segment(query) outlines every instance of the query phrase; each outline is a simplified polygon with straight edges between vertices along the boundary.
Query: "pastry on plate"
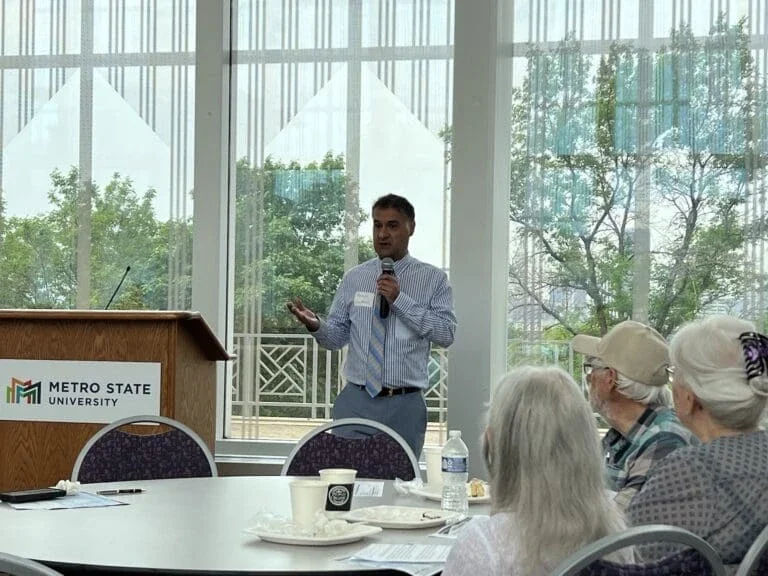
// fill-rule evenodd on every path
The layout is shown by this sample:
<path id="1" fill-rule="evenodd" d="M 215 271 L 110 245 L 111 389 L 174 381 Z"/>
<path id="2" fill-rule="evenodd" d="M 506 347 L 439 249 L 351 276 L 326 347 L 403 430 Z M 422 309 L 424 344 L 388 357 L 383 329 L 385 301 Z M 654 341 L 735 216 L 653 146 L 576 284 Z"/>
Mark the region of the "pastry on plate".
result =
<path id="1" fill-rule="evenodd" d="M 486 487 L 485 482 L 476 478 L 472 478 L 468 484 L 468 493 L 469 497 L 475 498 L 484 497 L 486 494 Z"/>

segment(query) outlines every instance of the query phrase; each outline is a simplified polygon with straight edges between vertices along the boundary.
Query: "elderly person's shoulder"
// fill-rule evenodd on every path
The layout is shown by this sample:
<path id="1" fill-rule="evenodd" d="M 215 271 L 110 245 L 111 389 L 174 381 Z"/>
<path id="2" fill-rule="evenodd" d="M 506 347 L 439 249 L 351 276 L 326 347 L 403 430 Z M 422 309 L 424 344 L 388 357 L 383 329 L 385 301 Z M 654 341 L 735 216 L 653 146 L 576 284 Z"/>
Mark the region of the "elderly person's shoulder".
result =
<path id="1" fill-rule="evenodd" d="M 645 439 L 653 439 L 658 440 L 666 438 L 670 441 L 679 445 L 699 444 L 692 432 L 681 423 L 674 410 L 667 406 L 662 404 L 654 404 L 648 407 L 653 413 L 647 428 L 641 436 Z M 643 425 L 642 420 L 638 425 Z"/>
<path id="2" fill-rule="evenodd" d="M 705 443 L 687 448 L 701 460 L 706 467 L 721 474 L 737 477 L 751 471 L 763 476 L 768 468 L 768 431 L 760 429 L 752 432 L 747 432 L 732 436 L 722 436 Z"/>
<path id="3" fill-rule="evenodd" d="M 706 537 L 712 527 L 720 523 L 718 518 L 728 514 L 728 510 L 741 510 L 747 501 L 759 508 L 758 517 L 765 513 L 761 502 L 768 491 L 768 475 L 764 474 L 768 466 L 768 432 L 760 430 L 754 432 L 717 438 L 709 442 L 679 448 L 658 462 L 651 468 L 646 484 L 632 499 L 627 510 L 627 514 L 630 524 L 664 523 L 682 526 Z"/>
<path id="4" fill-rule="evenodd" d="M 516 546 L 517 538 L 511 537 L 517 529 L 513 514 L 503 512 L 488 516 L 478 516 L 471 519 L 462 529 L 459 537 L 453 546 L 443 574 L 445 576 L 458 576 L 484 574 L 500 574 L 515 573 L 515 560 L 517 556 Z"/>
<path id="5" fill-rule="evenodd" d="M 468 522 L 463 531 L 468 537 L 473 536 L 479 539 L 485 540 L 492 544 L 494 548 L 498 548 L 498 544 L 507 542 L 509 539 L 509 533 L 510 529 L 514 530 L 516 525 L 513 513 L 506 512 L 502 512 L 487 516 L 478 516 L 474 517 Z"/>
<path id="6" fill-rule="evenodd" d="M 725 458 L 738 458 L 740 452 L 746 450 L 755 450 L 768 449 L 768 431 L 761 428 L 750 432 L 746 432 L 730 436 L 721 436 L 691 448 L 699 448 L 702 453 L 709 454 L 713 453 L 721 455 Z"/>
<path id="7" fill-rule="evenodd" d="M 628 522 L 633 525 L 652 524 L 668 524 L 683 527 L 706 539 L 719 551 L 725 563 L 738 563 L 751 543 L 765 524 L 768 513 L 768 475 L 764 474 L 768 466 L 768 432 L 759 430 L 734 436 L 723 436 L 702 444 L 679 448 L 658 462 L 651 470 L 646 484 L 632 499 L 627 510 Z M 645 561 L 660 557 L 672 550 L 666 547 L 652 547 L 641 551 Z"/>
<path id="8" fill-rule="evenodd" d="M 685 477 L 702 474 L 706 477 L 714 477 L 720 474 L 730 476 L 740 474 L 746 469 L 752 468 L 763 473 L 768 469 L 768 430 L 759 430 L 754 432 L 716 438 L 706 443 L 700 443 L 696 439 L 689 445 L 678 448 L 656 463 L 649 471 L 650 478 L 661 476 L 672 477 L 679 475 Z"/>

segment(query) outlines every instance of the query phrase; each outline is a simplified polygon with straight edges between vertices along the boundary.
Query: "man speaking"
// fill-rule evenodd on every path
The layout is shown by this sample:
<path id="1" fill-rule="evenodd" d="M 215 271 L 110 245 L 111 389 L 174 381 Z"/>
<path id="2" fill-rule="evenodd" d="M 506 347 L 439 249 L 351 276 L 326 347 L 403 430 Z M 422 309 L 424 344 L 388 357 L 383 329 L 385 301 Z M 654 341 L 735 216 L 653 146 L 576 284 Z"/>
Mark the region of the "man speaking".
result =
<path id="1" fill-rule="evenodd" d="M 349 344 L 344 376 L 347 384 L 337 397 L 333 412 L 334 419 L 357 417 L 375 420 L 392 428 L 403 437 L 418 457 L 423 447 L 427 421 L 426 405 L 423 395 L 428 386 L 428 364 L 432 342 L 446 348 L 453 343 L 456 325 L 451 288 L 444 271 L 409 256 L 408 245 L 415 228 L 415 210 L 406 198 L 390 194 L 377 199 L 372 208 L 374 249 L 378 257 L 357 266 L 346 272 L 336 293 L 327 319 L 321 319 L 297 298 L 287 304 L 289 310 L 309 330 L 320 345 L 329 349 L 337 349 Z"/>

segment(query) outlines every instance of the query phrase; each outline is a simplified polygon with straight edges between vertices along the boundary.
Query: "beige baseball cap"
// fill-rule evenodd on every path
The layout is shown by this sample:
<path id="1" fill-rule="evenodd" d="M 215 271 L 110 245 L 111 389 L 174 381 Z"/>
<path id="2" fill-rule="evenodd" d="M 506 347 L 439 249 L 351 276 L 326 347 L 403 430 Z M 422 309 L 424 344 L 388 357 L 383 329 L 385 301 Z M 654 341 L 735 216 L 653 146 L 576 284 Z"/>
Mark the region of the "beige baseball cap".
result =
<path id="1" fill-rule="evenodd" d="M 656 330 L 639 322 L 628 320 L 616 325 L 601 338 L 587 335 L 576 335 L 572 341 L 572 346 L 575 351 L 588 356 L 596 357 L 609 367 L 613 368 L 623 375 L 635 381 L 652 386 L 663 386 L 668 382 L 666 368 L 669 364 L 669 355 L 667 342 Z"/>

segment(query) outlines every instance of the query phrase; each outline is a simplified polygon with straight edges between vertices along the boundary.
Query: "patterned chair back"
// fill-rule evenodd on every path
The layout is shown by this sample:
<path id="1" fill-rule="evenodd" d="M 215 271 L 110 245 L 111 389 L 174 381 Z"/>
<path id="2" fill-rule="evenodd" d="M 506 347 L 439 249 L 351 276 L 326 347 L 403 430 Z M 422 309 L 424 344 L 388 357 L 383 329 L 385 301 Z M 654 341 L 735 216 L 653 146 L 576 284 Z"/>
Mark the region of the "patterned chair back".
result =
<path id="1" fill-rule="evenodd" d="M 88 483 L 217 476 L 216 465 L 210 450 L 196 433 L 184 425 L 172 419 L 158 416 L 137 416 L 114 422 L 96 433 L 81 450 L 72 473 L 72 480 Z M 145 422 L 163 424 L 154 434 L 138 434 L 122 430 L 127 425 Z"/>
<path id="2" fill-rule="evenodd" d="M 715 573 L 709 561 L 697 550 L 688 549 L 653 562 L 634 564 L 622 564 L 602 559 L 597 560 L 578 572 L 578 576 L 708 576 L 714 576 Z"/>
<path id="3" fill-rule="evenodd" d="M 763 553 L 758 562 L 757 566 L 754 570 L 749 572 L 745 572 L 746 575 L 751 576 L 768 576 L 768 553 Z"/>
<path id="4" fill-rule="evenodd" d="M 682 528 L 663 525 L 647 525 L 630 528 L 622 532 L 604 537 L 586 546 L 566 559 L 552 572 L 550 576 L 726 576 L 726 570 L 719 556 L 712 546 L 701 538 Z M 657 561 L 638 564 L 622 564 L 606 560 L 602 557 L 618 550 L 637 545 L 659 542 L 684 546 L 686 550 L 671 555 Z"/>
<path id="5" fill-rule="evenodd" d="M 736 576 L 768 576 L 768 526 L 766 526 L 750 547 L 742 560 L 736 573 Z"/>
<path id="6" fill-rule="evenodd" d="M 320 427 L 310 432 L 302 438 L 287 459 L 280 475 L 303 476 L 316 476 L 321 469 L 342 467 L 356 469 L 358 478 L 394 479 L 411 480 L 420 476 L 418 462 L 410 448 L 400 435 L 390 428 L 379 423 L 363 419 L 350 418 L 338 420 Z M 373 435 L 365 438 L 348 438 L 332 433 L 341 426 L 369 427 Z"/>
<path id="7" fill-rule="evenodd" d="M 0 573 L 12 576 L 62 576 L 60 573 L 44 565 L 29 559 L 6 553 L 0 552 Z"/>

